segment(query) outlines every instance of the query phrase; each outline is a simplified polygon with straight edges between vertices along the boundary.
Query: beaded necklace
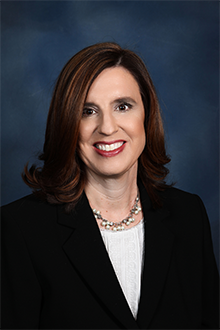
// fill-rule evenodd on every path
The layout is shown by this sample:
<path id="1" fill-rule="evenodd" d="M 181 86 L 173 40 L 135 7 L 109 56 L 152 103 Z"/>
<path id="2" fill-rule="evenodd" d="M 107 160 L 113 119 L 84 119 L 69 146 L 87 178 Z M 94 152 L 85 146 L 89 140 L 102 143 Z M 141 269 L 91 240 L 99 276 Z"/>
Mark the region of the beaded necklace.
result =
<path id="1" fill-rule="evenodd" d="M 138 206 L 138 203 L 140 199 L 139 196 L 139 194 L 137 194 L 137 196 L 135 199 L 134 205 L 130 211 L 129 215 L 124 219 L 118 222 L 115 222 L 109 221 L 103 218 L 100 211 L 93 209 L 93 211 L 95 218 L 102 221 L 101 224 L 105 229 L 110 230 L 116 231 L 120 231 L 125 229 L 125 225 L 128 226 L 135 221 L 135 220 L 134 216 L 137 215 L 142 210 L 140 206 Z"/>

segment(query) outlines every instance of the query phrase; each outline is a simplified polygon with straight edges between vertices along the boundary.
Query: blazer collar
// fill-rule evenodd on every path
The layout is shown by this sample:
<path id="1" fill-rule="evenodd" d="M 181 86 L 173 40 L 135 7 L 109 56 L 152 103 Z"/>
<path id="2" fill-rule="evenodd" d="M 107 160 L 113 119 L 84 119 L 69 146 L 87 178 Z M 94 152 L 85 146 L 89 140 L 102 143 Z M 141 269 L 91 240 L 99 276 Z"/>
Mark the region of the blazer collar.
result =
<path id="1" fill-rule="evenodd" d="M 145 229 L 145 240 L 144 263 L 141 286 L 141 293 L 137 321 L 140 328 L 145 329 L 149 327 L 162 293 L 171 259 L 173 246 L 174 236 L 165 225 L 165 220 L 170 216 L 170 212 L 164 205 L 162 208 L 155 210 L 153 209 L 147 192 L 142 183 L 139 180 L 139 187 L 142 206 L 144 215 Z"/>
<path id="2" fill-rule="evenodd" d="M 72 214 L 69 215 L 64 213 L 60 207 L 58 209 L 58 220 L 59 224 L 72 228 L 72 233 L 67 233 L 65 238 L 63 236 L 63 248 L 72 265 L 86 284 L 103 307 L 105 309 L 107 308 L 112 316 L 118 320 L 117 322 L 120 328 L 138 329 L 138 326 L 131 312 L 116 276 L 103 241 L 101 234 L 85 194 L 83 193 L 82 197 Z"/>
<path id="3" fill-rule="evenodd" d="M 173 241 L 173 235 L 164 225 L 163 220 L 169 216 L 169 211 L 165 208 L 156 211 L 152 209 L 151 203 L 148 195 L 140 179 L 138 183 L 143 210 L 145 223 L 145 230 L 144 263 L 142 278 L 141 291 L 137 320 L 134 319 L 123 293 L 114 271 L 99 230 L 88 201 L 84 192 L 74 211 L 70 214 L 65 214 L 60 205 L 58 208 L 58 223 L 63 226 L 66 226 L 66 233 L 63 237 L 63 248 L 72 265 L 86 283 L 103 306 L 108 309 L 113 316 L 117 319 L 122 328 L 136 329 L 148 327 L 152 319 L 161 295 L 165 281 L 171 257 Z"/>

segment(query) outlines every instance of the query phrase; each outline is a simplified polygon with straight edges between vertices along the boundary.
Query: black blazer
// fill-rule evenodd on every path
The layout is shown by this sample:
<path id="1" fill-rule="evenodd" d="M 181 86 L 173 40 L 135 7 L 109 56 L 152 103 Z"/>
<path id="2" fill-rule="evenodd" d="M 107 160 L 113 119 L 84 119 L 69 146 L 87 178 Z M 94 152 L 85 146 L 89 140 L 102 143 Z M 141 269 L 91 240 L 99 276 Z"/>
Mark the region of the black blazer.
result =
<path id="1" fill-rule="evenodd" d="M 154 211 L 144 186 L 139 181 L 139 187 L 145 222 L 145 248 L 140 300 L 138 313 L 136 321 L 128 306 L 114 271 L 97 225 L 85 194 L 83 195 L 74 212 L 69 215 L 65 214 L 62 206 L 53 205 L 37 200 L 32 194 L 2 208 L 2 328 L 13 329 L 134 329 L 185 329 L 218 328 L 218 292 L 219 278 L 213 251 L 209 224 L 204 207 L 199 197 L 173 188 L 161 193 L 165 205 L 161 209 Z"/>

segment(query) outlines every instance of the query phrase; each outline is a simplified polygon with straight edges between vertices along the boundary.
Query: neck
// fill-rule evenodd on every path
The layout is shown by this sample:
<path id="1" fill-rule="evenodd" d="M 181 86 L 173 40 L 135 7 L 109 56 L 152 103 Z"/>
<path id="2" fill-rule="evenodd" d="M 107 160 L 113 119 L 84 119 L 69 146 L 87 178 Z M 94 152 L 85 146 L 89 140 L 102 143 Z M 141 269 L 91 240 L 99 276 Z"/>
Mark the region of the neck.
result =
<path id="1" fill-rule="evenodd" d="M 110 219 L 113 221 L 117 221 L 122 218 L 127 216 L 134 203 L 138 191 L 137 184 L 137 164 L 135 164 L 131 171 L 129 171 L 122 175 L 116 178 L 106 177 L 102 177 L 98 176 L 93 173 L 87 173 L 87 183 L 85 188 L 85 192 L 89 201 L 91 207 L 99 210 L 106 219 Z"/>

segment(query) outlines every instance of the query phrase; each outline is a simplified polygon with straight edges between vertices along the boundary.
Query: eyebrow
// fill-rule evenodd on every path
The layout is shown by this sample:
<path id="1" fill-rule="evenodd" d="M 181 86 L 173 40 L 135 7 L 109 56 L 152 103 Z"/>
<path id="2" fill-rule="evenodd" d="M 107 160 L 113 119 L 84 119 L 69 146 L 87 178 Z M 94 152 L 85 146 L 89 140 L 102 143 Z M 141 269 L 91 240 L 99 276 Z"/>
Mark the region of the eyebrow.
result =
<path id="1" fill-rule="evenodd" d="M 121 97 L 123 98 L 119 98 L 115 100 L 112 102 L 111 101 L 112 105 L 114 103 L 130 103 L 137 104 L 137 102 L 133 99 L 130 97 Z"/>
<path id="2" fill-rule="evenodd" d="M 138 103 L 133 99 L 130 97 L 120 97 L 122 98 L 115 99 L 115 100 L 111 102 L 111 104 L 120 103 L 131 103 L 135 105 Z M 91 107 L 95 106 L 96 107 L 100 107 L 96 104 L 91 102 L 87 102 L 83 105 L 86 107 Z"/>

